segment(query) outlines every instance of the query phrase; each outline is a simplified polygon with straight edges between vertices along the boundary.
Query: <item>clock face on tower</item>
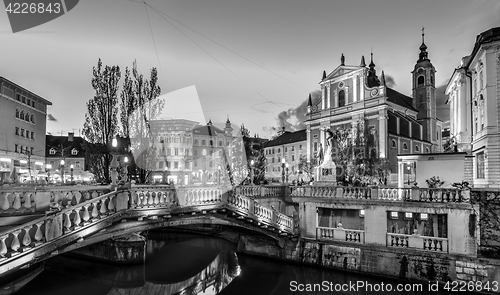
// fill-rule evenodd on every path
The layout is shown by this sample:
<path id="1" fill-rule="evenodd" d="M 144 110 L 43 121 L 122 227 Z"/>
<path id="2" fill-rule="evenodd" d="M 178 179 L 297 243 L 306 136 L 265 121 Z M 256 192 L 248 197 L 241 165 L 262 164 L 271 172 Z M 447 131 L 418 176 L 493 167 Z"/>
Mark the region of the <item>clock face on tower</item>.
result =
<path id="1" fill-rule="evenodd" d="M 378 93 L 378 89 L 372 89 L 370 93 L 372 97 L 376 96 Z"/>

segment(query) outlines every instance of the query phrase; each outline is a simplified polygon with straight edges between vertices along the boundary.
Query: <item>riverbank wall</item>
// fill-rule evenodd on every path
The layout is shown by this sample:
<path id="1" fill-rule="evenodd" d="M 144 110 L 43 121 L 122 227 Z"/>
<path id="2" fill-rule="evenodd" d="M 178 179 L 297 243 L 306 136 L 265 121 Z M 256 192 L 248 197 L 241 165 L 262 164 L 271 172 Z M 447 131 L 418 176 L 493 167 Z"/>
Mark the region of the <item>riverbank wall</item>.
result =
<path id="1" fill-rule="evenodd" d="M 447 281 L 450 288 L 457 284 L 456 292 L 460 289 L 460 280 L 474 287 L 466 291 L 480 291 L 489 293 L 500 294 L 500 260 L 471 257 L 467 256 L 420 251 L 412 249 L 382 247 L 378 245 L 355 245 L 339 242 L 325 242 L 307 238 L 285 239 L 280 243 L 273 245 L 266 239 L 249 236 L 240 236 L 237 247 L 238 253 L 262 256 L 290 262 L 359 273 L 426 283 L 439 281 L 444 287 Z"/>

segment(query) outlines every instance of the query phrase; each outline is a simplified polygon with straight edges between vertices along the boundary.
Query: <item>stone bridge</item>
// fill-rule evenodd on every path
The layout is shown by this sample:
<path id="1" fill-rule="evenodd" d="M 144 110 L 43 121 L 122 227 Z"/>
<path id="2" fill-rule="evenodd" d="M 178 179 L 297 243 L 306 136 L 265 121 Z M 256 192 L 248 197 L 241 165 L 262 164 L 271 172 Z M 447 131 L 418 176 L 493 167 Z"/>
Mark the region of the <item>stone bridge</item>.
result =
<path id="1" fill-rule="evenodd" d="M 0 212 L 0 219 L 27 217 L 32 216 L 32 220 L 27 221 L 21 220 L 20 225 L 5 227 L 0 232 L 0 275 L 6 274 L 22 267 L 34 264 L 52 256 L 120 235 L 154 228 L 187 224 L 217 224 L 244 228 L 276 238 L 295 235 L 294 219 L 275 210 L 259 205 L 254 199 L 235 193 L 231 188 L 217 187 L 182 187 L 178 188 L 150 186 L 152 187 L 134 187 L 130 189 L 107 192 L 103 190 L 70 189 L 60 192 L 49 190 L 34 191 L 26 190 L 21 191 L 11 190 L 0 192 L 0 201 L 2 205 Z M 41 209 L 52 208 L 40 216 Z"/>

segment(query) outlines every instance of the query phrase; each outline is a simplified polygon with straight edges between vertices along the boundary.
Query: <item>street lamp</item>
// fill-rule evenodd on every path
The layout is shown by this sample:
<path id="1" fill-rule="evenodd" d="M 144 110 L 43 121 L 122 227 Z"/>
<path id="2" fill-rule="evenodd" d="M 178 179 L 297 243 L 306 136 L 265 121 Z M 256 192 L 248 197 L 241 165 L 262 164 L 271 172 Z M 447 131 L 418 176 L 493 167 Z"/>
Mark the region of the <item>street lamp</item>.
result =
<path id="1" fill-rule="evenodd" d="M 285 158 L 282 158 L 281 163 L 282 161 L 281 169 L 282 167 L 282 183 L 285 183 Z"/>
<path id="2" fill-rule="evenodd" d="M 52 165 L 50 164 L 46 164 L 47 176 L 47 182 L 50 183 L 50 170 L 52 169 Z"/>
<path id="3" fill-rule="evenodd" d="M 64 166 L 65 162 L 63 158 L 60 162 L 61 170 L 61 176 L 62 180 L 61 183 L 65 183 L 64 174 Z"/>
<path id="4" fill-rule="evenodd" d="M 255 162 L 253 161 L 255 160 L 251 160 L 250 163 L 250 176 L 251 184 L 250 182 L 251 186 L 254 182 L 253 180 L 254 178 L 254 173 L 253 169 L 254 170 L 253 166 Z"/>
<path id="5" fill-rule="evenodd" d="M 73 178 L 74 166 L 72 163 L 70 166 L 70 170 L 71 184 L 73 184 Z"/>
<path id="6" fill-rule="evenodd" d="M 410 172 L 411 168 L 409 165 L 410 164 L 406 164 L 409 166 L 407 166 L 408 174 L 407 172 L 408 176 L 408 185 L 410 185 L 410 178 L 411 174 L 410 176 L 411 170 Z"/>
<path id="7" fill-rule="evenodd" d="M 112 140 L 112 149 L 111 153 L 112 159 L 110 166 L 111 176 L 111 186 L 113 190 L 116 185 L 116 179 L 118 175 L 117 167 L 118 168 L 119 167 L 118 165 L 116 151 L 116 147 L 118 146 L 118 142 L 116 137 L 115 136 Z"/>
<path id="8" fill-rule="evenodd" d="M 286 163 L 286 183 L 288 183 L 289 171 L 289 165 L 290 164 Z"/>
<path id="9" fill-rule="evenodd" d="M 219 179 L 221 179 L 220 175 L 221 177 L 220 173 L 221 175 L 221 167 L 219 164 L 218 169 L 218 183 L 219 187 L 221 184 L 221 180 Z"/>

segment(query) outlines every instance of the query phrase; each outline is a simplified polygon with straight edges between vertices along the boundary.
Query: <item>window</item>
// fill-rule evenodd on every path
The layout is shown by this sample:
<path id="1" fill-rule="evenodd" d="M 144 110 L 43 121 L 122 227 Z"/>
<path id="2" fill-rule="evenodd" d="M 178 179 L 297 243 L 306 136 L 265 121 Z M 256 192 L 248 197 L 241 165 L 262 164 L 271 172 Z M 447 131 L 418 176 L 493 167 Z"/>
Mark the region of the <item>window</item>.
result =
<path id="1" fill-rule="evenodd" d="M 207 140 L 203 139 L 202 138 L 201 145 L 205 146 L 206 145 L 206 141 Z"/>
<path id="2" fill-rule="evenodd" d="M 274 159 L 275 160 L 273 156 L 272 161 L 272 163 L 274 163 Z"/>
<path id="3" fill-rule="evenodd" d="M 22 101 L 22 103 L 26 103 L 26 99 L 23 95 L 21 99 Z"/>
<path id="4" fill-rule="evenodd" d="M 174 151 L 174 155 L 177 156 L 178 154 L 178 148 L 175 148 Z"/>
<path id="5" fill-rule="evenodd" d="M 338 106 L 341 107 L 345 105 L 345 92 L 346 91 L 343 90 L 339 91 L 338 96 Z"/>
<path id="6" fill-rule="evenodd" d="M 25 134 L 25 130 L 23 129 L 21 129 L 21 137 L 22 137 L 26 136 L 23 134 Z"/>
<path id="7" fill-rule="evenodd" d="M 18 150 L 18 146 L 19 148 L 18 144 L 15 144 L 15 151 L 17 154 Z"/>
<path id="8" fill-rule="evenodd" d="M 417 144 L 415 147 L 415 152 L 419 152 L 419 147 Z"/>
<path id="9" fill-rule="evenodd" d="M 49 151 L 50 156 L 51 155 L 55 155 L 56 154 L 56 150 L 53 148 L 52 147 Z"/>
<path id="10" fill-rule="evenodd" d="M 391 146 L 392 148 L 396 148 L 397 146 L 396 140 L 391 140 Z"/>
<path id="11" fill-rule="evenodd" d="M 213 140 L 210 140 L 209 142 L 210 146 L 213 146 Z"/>
<path id="12" fill-rule="evenodd" d="M 292 148 L 291 151 L 294 152 L 295 148 L 294 150 L 294 146 L 290 147 Z"/>
<path id="13" fill-rule="evenodd" d="M 17 94 L 17 100 L 20 101 L 21 99 L 20 98 L 20 94 Z"/>
<path id="14" fill-rule="evenodd" d="M 279 154 L 281 151 L 281 149 L 279 147 L 277 151 Z"/>
<path id="15" fill-rule="evenodd" d="M 32 101 L 32 107 L 35 108 L 36 107 L 35 102 L 36 101 Z"/>
<path id="16" fill-rule="evenodd" d="M 314 142 L 313 151 L 316 152 L 318 147 L 318 143 L 316 142 Z"/>
<path id="17" fill-rule="evenodd" d="M 162 169 L 164 168 L 164 162 L 163 161 L 159 161 L 159 167 L 157 168 Z"/>
<path id="18" fill-rule="evenodd" d="M 31 147 L 30 150 L 30 154 L 33 155 L 34 153 L 34 147 Z"/>
<path id="19" fill-rule="evenodd" d="M 302 145 L 299 145 L 299 150 L 302 150 Z"/>
<path id="20" fill-rule="evenodd" d="M 20 146 L 20 153 L 24 153 L 24 149 L 23 146 Z"/>
<path id="21" fill-rule="evenodd" d="M 286 154 L 287 150 L 287 147 L 284 147 L 284 151 Z"/>
<path id="22" fill-rule="evenodd" d="M 221 141 L 219 141 L 218 144 L 218 146 L 223 146 L 223 142 Z"/>
<path id="23" fill-rule="evenodd" d="M 485 166 L 484 159 L 485 157 L 484 152 L 481 152 L 476 154 L 476 159 L 477 173 L 476 178 L 484 179 L 485 177 Z"/>
<path id="24" fill-rule="evenodd" d="M 81 166 L 80 167 L 80 163 L 78 160 L 76 163 L 76 168 L 80 168 Z"/>
<path id="25" fill-rule="evenodd" d="M 194 156 L 197 156 L 198 154 L 198 150 L 194 150 L 193 153 L 194 151 Z"/>
<path id="26" fill-rule="evenodd" d="M 293 161 L 295 161 L 295 158 L 293 154 L 291 157 L 292 162 Z"/>
<path id="27" fill-rule="evenodd" d="M 219 150 L 218 155 L 220 157 L 222 157 L 222 150 Z"/>
<path id="28" fill-rule="evenodd" d="M 177 169 L 179 168 L 179 164 L 176 160 L 174 163 L 174 168 Z"/>
<path id="29" fill-rule="evenodd" d="M 30 121 L 30 117 L 31 117 L 30 113 L 27 113 L 25 116 L 25 121 Z"/>
<path id="30" fill-rule="evenodd" d="M 19 109 L 16 108 L 16 110 L 15 117 L 18 118 L 19 118 L 20 114 Z"/>
<path id="31" fill-rule="evenodd" d="M 424 76 L 419 76 L 417 82 L 418 86 L 422 86 L 424 83 Z"/>
<path id="32" fill-rule="evenodd" d="M 161 138 L 160 141 L 160 143 L 164 143 L 164 138 Z"/>
<path id="33" fill-rule="evenodd" d="M 27 103 L 30 107 L 31 105 L 31 100 L 29 99 L 27 99 Z"/>
<path id="34" fill-rule="evenodd" d="M 428 147 L 425 148 L 425 153 L 429 153 L 430 151 Z"/>
<path id="35" fill-rule="evenodd" d="M 194 167 L 197 168 L 198 166 L 198 162 L 196 159 L 194 162 Z"/>
<path id="36" fill-rule="evenodd" d="M 73 155 L 77 155 L 78 153 L 78 149 L 77 151 L 74 147 L 71 151 L 72 156 Z"/>
<path id="37" fill-rule="evenodd" d="M 19 135 L 19 127 L 15 127 L 15 135 Z"/>
<path id="38" fill-rule="evenodd" d="M 23 120 L 24 120 L 24 111 L 21 111 L 20 116 L 19 118 Z"/>
<path id="39" fill-rule="evenodd" d="M 403 143 L 403 150 L 408 150 L 408 148 L 407 143 Z"/>
<path id="40" fill-rule="evenodd" d="M 169 148 L 166 149 L 167 153 L 167 156 L 170 156 L 171 154 L 171 149 Z"/>
<path id="41" fill-rule="evenodd" d="M 34 132 L 32 130 L 31 135 L 31 139 L 34 139 Z"/>

